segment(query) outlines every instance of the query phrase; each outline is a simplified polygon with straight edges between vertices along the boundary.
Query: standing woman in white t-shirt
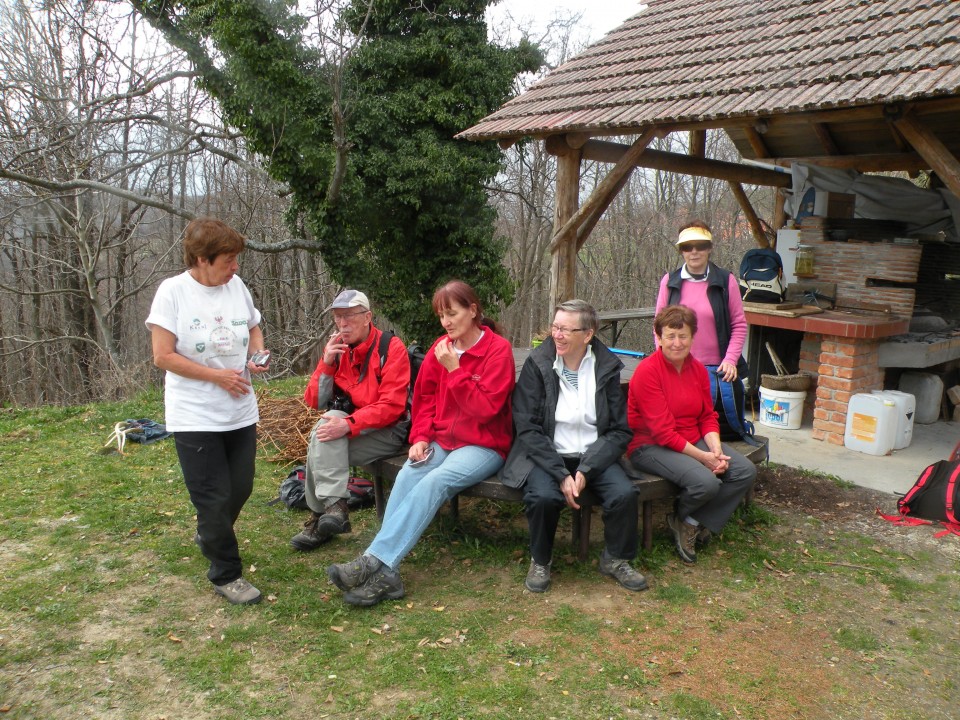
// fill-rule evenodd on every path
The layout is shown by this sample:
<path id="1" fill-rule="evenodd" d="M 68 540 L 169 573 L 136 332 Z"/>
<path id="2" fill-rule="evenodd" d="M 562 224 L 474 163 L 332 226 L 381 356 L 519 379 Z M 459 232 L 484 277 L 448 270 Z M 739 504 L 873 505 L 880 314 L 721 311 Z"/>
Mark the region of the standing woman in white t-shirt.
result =
<path id="1" fill-rule="evenodd" d="M 183 242 L 186 271 L 160 283 L 145 324 L 151 332 L 155 366 L 165 370 L 165 424 L 173 433 L 185 484 L 198 514 L 195 541 L 210 564 L 207 576 L 217 592 L 235 605 L 260 602 L 261 592 L 242 577 L 242 566 L 234 524 L 253 487 L 258 409 L 250 374 L 265 372 L 268 366 L 261 360 L 256 365 L 250 357 L 265 349 L 259 314 L 248 289 L 237 275 L 237 258 L 245 246 L 245 238 L 223 222 L 202 217 L 187 224 Z"/>

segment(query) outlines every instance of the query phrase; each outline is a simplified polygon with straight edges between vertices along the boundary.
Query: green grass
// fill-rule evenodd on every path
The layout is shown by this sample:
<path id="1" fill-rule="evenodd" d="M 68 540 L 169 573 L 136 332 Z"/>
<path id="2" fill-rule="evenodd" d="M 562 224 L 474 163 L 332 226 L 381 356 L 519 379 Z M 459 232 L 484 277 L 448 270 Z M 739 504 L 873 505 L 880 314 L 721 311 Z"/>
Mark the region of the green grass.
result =
<path id="1" fill-rule="evenodd" d="M 932 688 L 923 701 L 949 703 L 957 688 L 947 672 L 928 679 L 922 669 L 940 667 L 957 652 L 945 643 L 960 609 L 956 568 L 936 553 L 912 549 L 910 560 L 935 569 L 927 574 L 907 572 L 902 548 L 838 529 L 828 537 L 821 522 L 785 517 L 756 503 L 740 511 L 690 568 L 677 561 L 666 529 L 658 527 L 653 548 L 634 563 L 648 578 L 652 590 L 638 595 L 624 591 L 597 572 L 603 522 L 598 521 L 589 563 L 579 563 L 569 545 L 569 514 L 560 523 L 551 592 L 534 596 L 521 588 L 528 561 L 523 511 L 517 504 L 464 500 L 459 524 L 442 512 L 401 567 L 409 596 L 368 609 L 348 607 L 324 576 L 325 564 L 351 558 L 364 548 L 378 527 L 373 509 L 353 513 L 353 532 L 308 555 L 293 552 L 288 544 L 305 515 L 268 505 L 287 469 L 259 458 L 255 490 L 237 525 L 247 575 L 267 597 L 259 607 L 231 607 L 213 594 L 205 577 L 205 562 L 192 543 L 194 520 L 171 440 L 148 446 L 129 445 L 124 456 L 102 447 L 115 422 L 131 417 L 162 418 L 162 397 L 153 390 L 129 402 L 76 407 L 0 411 L 0 710 L 5 718 L 259 718 L 304 717 L 357 718 L 717 718 L 830 717 L 829 701 L 865 717 L 882 702 L 890 718 L 910 717 L 895 700 L 920 677 Z M 272 392 L 298 394 L 300 383 L 271 383 Z"/>

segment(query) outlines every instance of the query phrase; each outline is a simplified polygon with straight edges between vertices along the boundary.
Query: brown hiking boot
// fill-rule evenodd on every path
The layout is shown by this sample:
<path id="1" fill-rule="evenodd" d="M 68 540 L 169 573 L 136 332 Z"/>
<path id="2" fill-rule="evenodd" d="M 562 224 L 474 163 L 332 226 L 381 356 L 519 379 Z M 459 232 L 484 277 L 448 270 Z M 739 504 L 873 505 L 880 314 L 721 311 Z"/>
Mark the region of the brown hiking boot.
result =
<path id="1" fill-rule="evenodd" d="M 351 532 L 351 526 L 349 520 L 349 511 L 347 505 L 346 499 L 340 499 L 334 504 L 328 507 L 325 511 L 319 518 L 317 522 L 315 531 L 316 535 L 323 537 L 323 541 L 325 541 L 334 535 Z"/>
<path id="2" fill-rule="evenodd" d="M 311 517 L 305 522 L 302 530 L 291 539 L 290 544 L 295 549 L 304 552 L 314 550 L 325 542 L 330 539 L 330 534 L 322 535 L 317 532 L 317 528 L 318 522 L 323 515 L 311 511 Z"/>
<path id="3" fill-rule="evenodd" d="M 667 523 L 674 535 L 676 548 L 679 555 L 685 563 L 695 563 L 697 558 L 696 554 L 695 545 L 698 528 L 690 524 L 679 519 L 673 512 L 667 515 Z"/>

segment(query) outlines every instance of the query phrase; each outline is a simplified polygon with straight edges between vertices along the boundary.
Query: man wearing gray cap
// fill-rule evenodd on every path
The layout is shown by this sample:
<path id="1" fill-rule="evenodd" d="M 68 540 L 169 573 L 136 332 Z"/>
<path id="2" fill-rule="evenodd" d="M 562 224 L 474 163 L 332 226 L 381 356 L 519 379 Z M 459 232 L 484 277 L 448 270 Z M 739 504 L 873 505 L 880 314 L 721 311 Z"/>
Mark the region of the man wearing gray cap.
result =
<path id="1" fill-rule="evenodd" d="M 335 535 L 351 531 L 347 505 L 349 472 L 352 465 L 363 465 L 398 453 L 406 443 L 409 424 L 406 408 L 410 377 L 410 364 L 406 349 L 399 337 L 384 334 L 373 325 L 369 300 L 365 294 L 352 288 L 341 292 L 330 307 L 337 329 L 325 345 L 323 354 L 305 390 L 304 401 L 309 407 L 327 410 L 310 433 L 307 453 L 305 492 L 311 514 L 302 531 L 292 538 L 291 545 L 299 551 L 313 550 Z"/>

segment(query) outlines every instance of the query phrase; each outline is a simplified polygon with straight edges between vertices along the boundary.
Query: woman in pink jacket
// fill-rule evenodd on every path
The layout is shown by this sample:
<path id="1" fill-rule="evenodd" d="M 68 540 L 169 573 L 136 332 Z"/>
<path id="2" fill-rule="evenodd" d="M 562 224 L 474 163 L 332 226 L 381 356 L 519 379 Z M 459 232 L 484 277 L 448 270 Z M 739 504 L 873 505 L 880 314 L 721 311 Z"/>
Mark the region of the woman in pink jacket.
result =
<path id="1" fill-rule="evenodd" d="M 421 536 L 442 504 L 463 490 L 496 473 L 504 461 L 512 440 L 511 396 L 515 381 L 515 369 L 511 344 L 499 334 L 497 323 L 485 318 L 476 292 L 463 281 L 453 280 L 436 291 L 432 304 L 446 333 L 431 346 L 420 369 L 414 391 L 408 460 L 399 473 L 388 501 L 381 528 L 366 552 L 351 562 L 331 565 L 326 571 L 331 581 L 345 593 L 344 600 L 353 605 L 372 606 L 385 599 L 398 599 L 404 596 L 404 587 L 397 568 Z"/>

